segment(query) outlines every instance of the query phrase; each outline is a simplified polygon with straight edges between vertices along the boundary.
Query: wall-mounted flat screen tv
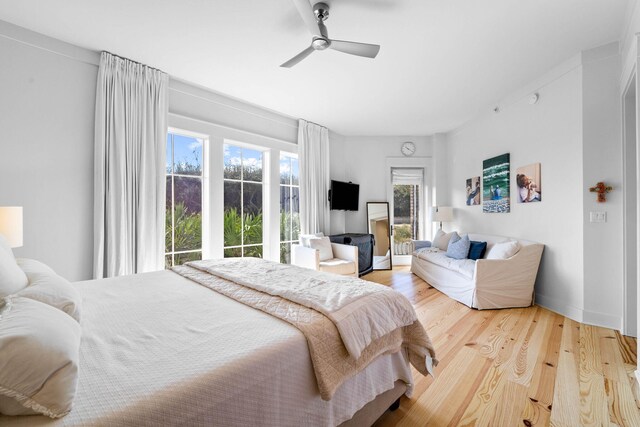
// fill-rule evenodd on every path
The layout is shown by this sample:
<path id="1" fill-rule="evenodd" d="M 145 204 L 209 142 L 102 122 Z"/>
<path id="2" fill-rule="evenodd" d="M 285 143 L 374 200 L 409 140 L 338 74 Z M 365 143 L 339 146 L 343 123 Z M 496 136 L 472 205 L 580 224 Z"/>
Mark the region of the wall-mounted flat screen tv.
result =
<path id="1" fill-rule="evenodd" d="M 356 184 L 332 180 L 329 196 L 330 206 L 330 210 L 336 210 L 357 211 L 359 204 L 359 185 Z"/>

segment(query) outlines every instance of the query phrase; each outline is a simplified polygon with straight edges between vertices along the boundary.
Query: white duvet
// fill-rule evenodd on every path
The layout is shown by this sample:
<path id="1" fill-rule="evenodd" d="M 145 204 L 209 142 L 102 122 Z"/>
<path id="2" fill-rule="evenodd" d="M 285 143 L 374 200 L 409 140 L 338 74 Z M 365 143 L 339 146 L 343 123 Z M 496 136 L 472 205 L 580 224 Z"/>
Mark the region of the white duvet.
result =
<path id="1" fill-rule="evenodd" d="M 323 401 L 318 392 L 305 338 L 296 328 L 274 317 L 241 304 L 169 271 L 76 283 L 83 299 L 83 310 L 79 384 L 72 412 L 60 420 L 51 420 L 42 416 L 0 417 L 0 426 L 49 426 L 146 426 L 179 425 L 212 426 L 252 425 L 268 426 L 336 425 L 351 418 L 354 413 L 377 395 L 392 388 L 396 379 L 411 383 L 412 377 L 405 355 L 400 353 L 379 357 L 361 373 L 345 382 L 331 401 Z"/>

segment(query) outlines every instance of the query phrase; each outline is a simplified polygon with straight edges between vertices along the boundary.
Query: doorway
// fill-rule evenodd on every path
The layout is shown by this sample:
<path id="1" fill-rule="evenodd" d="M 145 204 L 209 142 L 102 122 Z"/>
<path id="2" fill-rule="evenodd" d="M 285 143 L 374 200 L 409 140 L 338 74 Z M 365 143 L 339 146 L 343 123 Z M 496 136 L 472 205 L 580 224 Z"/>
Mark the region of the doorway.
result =
<path id="1" fill-rule="evenodd" d="M 624 190 L 623 198 L 624 226 L 623 240 L 624 248 L 624 294 L 623 317 L 623 335 L 637 337 L 637 318 L 639 249 L 638 228 L 639 219 L 638 194 L 638 166 L 639 160 L 637 142 L 637 110 L 636 87 L 636 75 L 634 71 L 623 94 L 623 133 L 624 139 L 623 144 L 624 156 L 623 160 Z"/>
<path id="2" fill-rule="evenodd" d="M 425 204 L 424 195 L 424 168 L 407 168 L 395 167 L 391 169 L 392 186 L 391 209 L 393 213 L 392 220 L 392 251 L 393 263 L 397 265 L 407 265 L 411 264 L 412 240 L 422 239 L 423 233 L 422 227 L 424 223 L 424 208 Z"/>

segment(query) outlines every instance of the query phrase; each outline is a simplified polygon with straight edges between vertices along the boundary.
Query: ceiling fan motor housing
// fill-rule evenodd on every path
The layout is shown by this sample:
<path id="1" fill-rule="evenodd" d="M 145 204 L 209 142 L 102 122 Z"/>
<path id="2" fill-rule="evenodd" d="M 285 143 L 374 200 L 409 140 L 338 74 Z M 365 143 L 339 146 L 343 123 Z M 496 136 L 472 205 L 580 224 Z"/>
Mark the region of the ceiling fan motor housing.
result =
<path id="1" fill-rule="evenodd" d="M 330 45 L 331 44 L 330 40 L 327 39 L 323 37 L 314 37 L 312 41 L 312 47 L 316 50 L 323 50 L 327 49 Z"/>
<path id="2" fill-rule="evenodd" d="M 328 18 L 329 14 L 329 5 L 325 3 L 319 2 L 314 5 L 313 8 L 316 18 L 319 22 L 325 21 Z"/>

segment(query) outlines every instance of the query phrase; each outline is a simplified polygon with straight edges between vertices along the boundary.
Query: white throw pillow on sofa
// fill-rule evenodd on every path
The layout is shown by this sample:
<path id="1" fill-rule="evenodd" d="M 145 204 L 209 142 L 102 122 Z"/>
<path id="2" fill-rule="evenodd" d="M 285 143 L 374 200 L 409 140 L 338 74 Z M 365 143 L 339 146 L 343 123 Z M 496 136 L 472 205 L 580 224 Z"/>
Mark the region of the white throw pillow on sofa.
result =
<path id="1" fill-rule="evenodd" d="M 30 259 L 18 259 L 17 264 L 26 274 L 29 283 L 27 287 L 14 294 L 14 295 L 32 299 L 46 304 L 61 310 L 69 315 L 79 322 L 80 320 L 81 297 L 79 292 L 69 281 L 58 275 L 48 266 L 38 261 Z"/>
<path id="2" fill-rule="evenodd" d="M 28 280 L 26 275 L 17 264 L 11 248 L 5 238 L 0 233 L 0 297 L 12 294 L 24 288 L 28 285 Z"/>
<path id="3" fill-rule="evenodd" d="M 309 240 L 310 247 L 314 249 L 319 250 L 320 261 L 326 261 L 334 258 L 331 243 L 329 237 L 321 237 L 319 238 L 313 238 Z"/>
<path id="4" fill-rule="evenodd" d="M 447 251 L 449 243 L 452 237 L 454 232 L 446 233 L 441 229 L 437 231 L 437 232 L 433 240 L 432 247 L 436 247 L 443 251 Z"/>
<path id="5" fill-rule="evenodd" d="M 520 247 L 518 241 L 508 241 L 494 244 L 488 252 L 486 258 L 487 259 L 507 259 L 513 256 L 519 251 Z"/>
<path id="6" fill-rule="evenodd" d="M 55 419 L 66 415 L 71 409 L 76 390 L 78 375 L 79 351 L 81 336 L 81 326 L 68 315 L 53 307 L 28 298 L 10 296 L 0 300 L 0 305 L 8 301 L 0 311 L 0 413 L 7 415 L 20 415 L 43 414 Z"/>

